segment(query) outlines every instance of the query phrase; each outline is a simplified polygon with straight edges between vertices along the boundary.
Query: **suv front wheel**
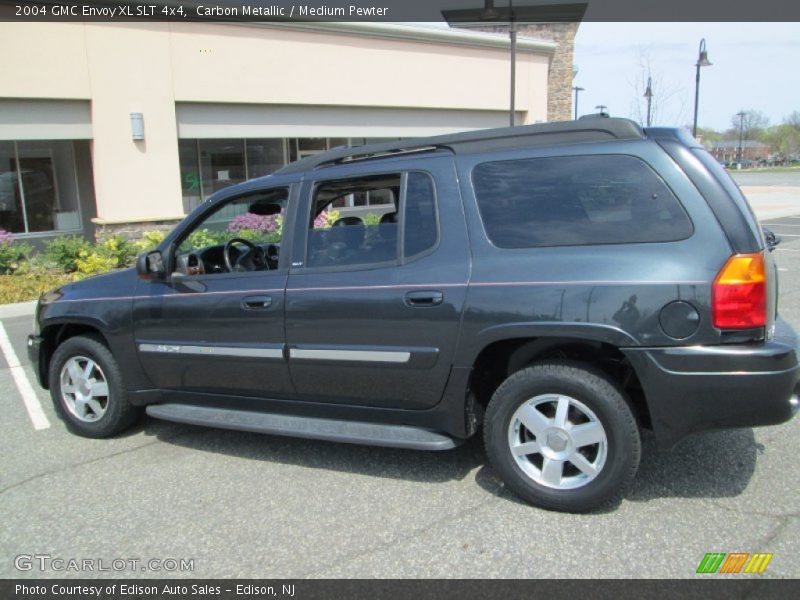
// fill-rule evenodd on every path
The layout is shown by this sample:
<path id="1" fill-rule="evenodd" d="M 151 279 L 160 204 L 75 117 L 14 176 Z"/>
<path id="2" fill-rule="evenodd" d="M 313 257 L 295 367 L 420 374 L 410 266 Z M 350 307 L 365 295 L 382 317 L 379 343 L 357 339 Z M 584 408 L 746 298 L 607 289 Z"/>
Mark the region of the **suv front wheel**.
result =
<path id="1" fill-rule="evenodd" d="M 56 411 L 71 431 L 85 437 L 96 438 L 105 438 L 121 432 L 133 424 L 140 414 L 140 409 L 131 405 L 128 400 L 119 365 L 107 347 L 95 336 L 87 335 L 69 338 L 56 349 L 50 362 L 49 377 L 51 395 Z"/>
<path id="2" fill-rule="evenodd" d="M 497 388 L 487 408 L 484 423 L 485 447 L 492 466 L 511 490 L 530 503 L 548 509 L 572 512 L 587 511 L 609 503 L 622 494 L 635 476 L 640 459 L 641 443 L 635 418 L 619 387 L 602 372 L 578 363 L 555 361 L 537 364 L 514 373 Z"/>

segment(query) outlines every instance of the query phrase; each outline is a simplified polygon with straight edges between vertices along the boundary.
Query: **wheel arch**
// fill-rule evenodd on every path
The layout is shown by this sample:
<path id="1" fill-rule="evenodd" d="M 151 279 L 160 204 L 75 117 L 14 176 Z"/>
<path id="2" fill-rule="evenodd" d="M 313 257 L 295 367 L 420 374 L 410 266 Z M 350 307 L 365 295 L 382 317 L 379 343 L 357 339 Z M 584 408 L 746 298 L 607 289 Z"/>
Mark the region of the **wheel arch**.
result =
<path id="1" fill-rule="evenodd" d="M 97 319 L 87 318 L 75 318 L 73 319 L 62 319 L 51 321 L 43 325 L 40 335 L 42 339 L 42 343 L 39 364 L 39 377 L 45 389 L 49 389 L 49 371 L 51 358 L 58 347 L 66 340 L 76 336 L 89 334 L 98 338 L 107 348 L 111 349 L 105 324 Z"/>
<path id="2" fill-rule="evenodd" d="M 606 374 L 625 392 L 641 425 L 649 428 L 651 424 L 649 409 L 639 377 L 635 369 L 620 348 L 635 345 L 635 340 L 623 331 L 613 327 L 590 324 L 555 324 L 546 327 L 534 326 L 503 326 L 492 329 L 495 334 L 501 331 L 506 335 L 484 336 L 484 343 L 476 347 L 470 364 L 472 368 L 468 385 L 472 403 L 485 409 L 494 392 L 501 383 L 512 374 L 532 364 L 553 358 L 569 360 L 592 366 Z"/>

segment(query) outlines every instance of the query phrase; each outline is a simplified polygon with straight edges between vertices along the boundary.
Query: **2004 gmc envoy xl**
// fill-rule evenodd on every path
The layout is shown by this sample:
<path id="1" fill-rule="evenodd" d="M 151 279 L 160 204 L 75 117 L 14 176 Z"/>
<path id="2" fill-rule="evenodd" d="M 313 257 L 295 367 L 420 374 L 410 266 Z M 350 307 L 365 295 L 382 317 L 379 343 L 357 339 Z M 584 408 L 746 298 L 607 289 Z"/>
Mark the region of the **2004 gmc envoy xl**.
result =
<path id="1" fill-rule="evenodd" d="M 213 195 L 172 231 L 158 248 L 139 257 L 136 269 L 96 277 L 49 292 L 39 302 L 28 349 L 42 386 L 50 389 L 56 410 L 73 432 L 90 437 L 113 436 L 131 425 L 144 409 L 151 417 L 192 424 L 337 441 L 429 450 L 449 450 L 482 429 L 489 462 L 511 490 L 533 504 L 554 510 L 585 511 L 612 501 L 633 481 L 640 458 L 642 428 L 651 428 L 660 445 L 669 446 L 691 432 L 715 428 L 767 425 L 785 422 L 796 412 L 799 375 L 795 333 L 777 317 L 777 270 L 770 253 L 777 239 L 763 232 L 744 196 L 722 167 L 682 129 L 642 128 L 628 120 L 594 117 L 569 122 L 532 125 L 336 149 L 292 163 L 272 175 L 233 186 Z"/>

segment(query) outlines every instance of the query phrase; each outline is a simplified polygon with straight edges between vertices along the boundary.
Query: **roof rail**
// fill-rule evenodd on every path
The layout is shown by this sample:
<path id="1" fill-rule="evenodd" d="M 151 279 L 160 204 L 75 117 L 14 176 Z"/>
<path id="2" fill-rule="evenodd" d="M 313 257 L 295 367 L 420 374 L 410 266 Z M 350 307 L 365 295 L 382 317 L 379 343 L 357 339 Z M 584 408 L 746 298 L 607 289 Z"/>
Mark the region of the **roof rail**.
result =
<path id="1" fill-rule="evenodd" d="M 417 152 L 425 152 L 443 148 L 458 153 L 485 151 L 496 149 L 611 140 L 616 139 L 641 139 L 645 137 L 642 128 L 632 120 L 606 117 L 588 117 L 573 121 L 567 121 L 470 131 L 429 137 L 408 139 L 351 147 L 338 148 L 291 163 L 278 170 L 275 174 L 289 174 L 352 161 L 386 157 Z"/>

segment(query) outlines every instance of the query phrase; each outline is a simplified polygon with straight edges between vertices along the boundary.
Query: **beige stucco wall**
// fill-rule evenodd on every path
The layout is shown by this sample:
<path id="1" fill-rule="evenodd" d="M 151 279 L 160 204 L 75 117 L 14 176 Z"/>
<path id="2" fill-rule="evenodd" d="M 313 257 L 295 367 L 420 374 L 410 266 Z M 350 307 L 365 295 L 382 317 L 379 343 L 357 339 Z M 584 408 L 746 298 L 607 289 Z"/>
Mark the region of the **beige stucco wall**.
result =
<path id="1" fill-rule="evenodd" d="M 290 29 L 278 27 L 184 23 L 0 23 L 0 52 L 2 56 L 18 56 L 19 48 L 36 48 L 21 60 L 5 60 L 0 65 L 1 97 L 83 99 L 91 100 L 92 144 L 97 213 L 101 223 L 175 218 L 182 214 L 175 102 L 237 103 L 379 107 L 407 107 L 455 110 L 500 111 L 508 109 L 508 49 Z M 547 77 L 550 53 L 523 51 L 518 54 L 516 107 L 528 123 L 547 119 Z M 131 141 L 129 113 L 144 113 L 145 141 Z"/>

